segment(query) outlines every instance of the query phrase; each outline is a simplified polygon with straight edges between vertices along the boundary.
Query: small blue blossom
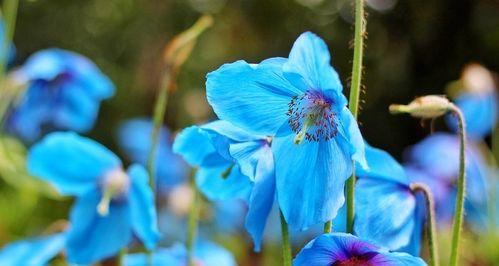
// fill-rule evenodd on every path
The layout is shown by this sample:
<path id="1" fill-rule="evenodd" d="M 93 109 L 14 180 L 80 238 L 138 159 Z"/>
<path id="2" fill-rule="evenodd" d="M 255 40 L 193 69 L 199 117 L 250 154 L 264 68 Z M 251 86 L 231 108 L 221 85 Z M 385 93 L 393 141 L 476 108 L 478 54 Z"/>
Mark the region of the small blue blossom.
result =
<path id="1" fill-rule="evenodd" d="M 288 58 L 271 58 L 263 61 L 259 64 L 251 64 L 241 61 L 223 65 L 217 70 L 208 74 L 206 83 L 208 100 L 219 118 L 230 122 L 244 130 L 254 134 L 273 137 L 272 146 L 275 161 L 277 194 L 279 205 L 288 224 L 293 228 L 305 229 L 312 225 L 325 222 L 335 217 L 338 210 L 344 203 L 344 184 L 353 172 L 353 160 L 365 164 L 363 140 L 356 122 L 346 105 L 348 101 L 342 93 L 342 86 L 337 73 L 330 64 L 330 55 L 326 43 L 313 33 L 307 32 L 299 36 L 292 48 Z"/>
<path id="2" fill-rule="evenodd" d="M 36 53 L 29 58 L 24 65 L 12 73 L 13 78 L 16 82 L 27 86 L 26 90 L 20 100 L 8 113 L 6 128 L 9 132 L 18 136 L 27 141 L 35 141 L 43 132 L 58 130 L 71 130 L 79 132 L 86 132 L 92 128 L 97 116 L 99 107 L 101 101 L 110 97 L 114 94 L 115 88 L 111 81 L 88 59 L 75 53 L 59 49 L 48 49 Z"/>
<path id="3" fill-rule="evenodd" d="M 245 227 L 252 237 L 255 244 L 255 250 L 259 250 L 262 236 L 267 218 L 272 208 L 275 196 L 275 183 L 273 155 L 270 146 L 270 139 L 264 136 L 250 134 L 225 121 L 218 120 L 199 127 L 193 126 L 185 129 L 178 135 L 174 143 L 174 151 L 184 156 L 187 162 L 199 168 L 196 174 L 196 182 L 201 191 L 211 200 L 220 200 L 238 198 L 245 200 L 249 208 L 245 223 Z"/>
<path id="4" fill-rule="evenodd" d="M 156 160 L 156 183 L 160 193 L 168 191 L 174 186 L 180 184 L 186 180 L 188 173 L 188 168 L 186 163 L 179 156 L 174 154 L 171 150 L 170 132 L 165 127 L 161 127 L 159 137 Z M 153 125 L 151 121 L 147 119 L 132 119 L 127 121 L 120 126 L 118 133 L 118 141 L 120 146 L 123 150 L 130 161 L 146 166 L 151 145 L 151 136 Z"/>
<path id="5" fill-rule="evenodd" d="M 411 191 L 410 181 L 401 165 L 385 151 L 366 145 L 365 155 L 370 169 L 365 169 L 360 166 L 356 168 L 358 179 L 356 186 L 356 217 L 354 227 L 355 233 L 360 237 L 378 246 L 382 246 L 392 250 L 403 250 L 413 255 L 419 254 L 422 229 L 425 217 L 425 199 Z"/>
<path id="6" fill-rule="evenodd" d="M 45 266 L 52 259 L 64 249 L 66 238 L 66 233 L 59 233 L 52 235 L 27 240 L 23 240 L 12 243 L 4 247 L 0 251 L 0 265 L 5 266 Z"/>
<path id="7" fill-rule="evenodd" d="M 401 265 L 412 266 L 423 266 L 427 264 L 421 259 L 405 253 L 393 252 L 388 252 L 388 250 L 377 247 L 352 235 L 343 233 L 333 233 L 331 234 L 323 234 L 308 243 L 297 255 L 293 262 L 293 266 L 308 266 L 353 265 L 399 266 Z"/>
<path id="8" fill-rule="evenodd" d="M 71 226 L 67 234 L 67 255 L 70 262 L 80 264 L 89 264 L 117 254 L 119 250 L 131 242 L 133 235 L 137 235 L 148 249 L 153 249 L 159 237 L 156 225 L 156 215 L 152 192 L 148 185 L 148 176 L 146 171 L 141 165 L 133 165 L 125 172 L 118 157 L 99 143 L 71 132 L 56 132 L 48 135 L 41 141 L 33 146 L 29 152 L 27 159 L 27 165 L 30 173 L 52 184 L 61 194 L 78 196 L 71 210 L 70 219 Z"/>

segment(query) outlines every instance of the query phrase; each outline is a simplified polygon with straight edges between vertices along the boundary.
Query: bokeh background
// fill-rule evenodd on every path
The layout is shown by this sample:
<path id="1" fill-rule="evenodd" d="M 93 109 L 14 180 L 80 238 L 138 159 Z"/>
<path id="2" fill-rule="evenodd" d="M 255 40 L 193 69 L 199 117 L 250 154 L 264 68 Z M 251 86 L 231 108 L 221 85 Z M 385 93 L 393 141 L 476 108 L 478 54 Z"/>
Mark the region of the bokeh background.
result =
<path id="1" fill-rule="evenodd" d="M 16 56 L 12 66 L 22 64 L 29 55 L 44 48 L 57 47 L 78 52 L 90 58 L 109 76 L 118 88 L 115 97 L 103 103 L 97 123 L 89 135 L 117 152 L 116 129 L 123 120 L 138 116 L 150 116 L 160 81 L 163 48 L 172 37 L 189 27 L 204 13 L 212 14 L 215 20 L 214 26 L 201 36 L 191 56 L 180 72 L 176 91 L 171 95 L 165 122 L 173 132 L 189 125 L 209 120 L 215 117 L 205 99 L 204 85 L 206 73 L 227 62 L 243 59 L 254 63 L 269 57 L 287 56 L 293 42 L 300 33 L 310 30 L 324 38 L 328 44 L 332 55 L 332 64 L 340 74 L 346 96 L 348 95 L 352 53 L 353 21 L 352 1 L 348 0 L 83 0 L 76 1 L 58 0 L 37 0 L 20 2 L 15 35 Z M 407 103 L 416 96 L 428 94 L 444 94 L 448 83 L 459 78 L 462 68 L 468 63 L 477 61 L 493 71 L 499 71 L 499 0 L 444 0 L 432 1 L 410 0 L 367 0 L 368 19 L 362 101 L 360 116 L 361 129 L 366 139 L 373 145 L 387 150 L 397 158 L 402 159 L 404 148 L 419 141 L 431 131 L 429 125 L 423 126 L 416 120 L 388 114 L 388 105 L 392 103 Z M 56 219 L 65 218 L 69 207 L 68 201 L 25 195 L 2 185 L 0 197 L 0 244 L 22 236 L 39 233 Z M 437 120 L 436 127 L 445 130 L 445 123 Z"/>

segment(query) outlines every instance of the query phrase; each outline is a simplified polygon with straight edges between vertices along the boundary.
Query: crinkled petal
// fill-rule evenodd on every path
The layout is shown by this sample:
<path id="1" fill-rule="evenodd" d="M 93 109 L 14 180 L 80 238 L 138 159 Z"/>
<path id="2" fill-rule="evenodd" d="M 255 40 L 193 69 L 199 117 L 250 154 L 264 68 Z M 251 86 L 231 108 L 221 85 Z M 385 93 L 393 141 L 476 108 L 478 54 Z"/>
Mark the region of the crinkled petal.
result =
<path id="1" fill-rule="evenodd" d="M 212 131 L 229 139 L 233 141 L 240 142 L 253 141 L 261 139 L 266 137 L 262 135 L 251 134 L 244 130 L 239 128 L 227 121 L 221 120 L 217 120 L 203 125 L 200 127 L 205 130 Z"/>
<path id="2" fill-rule="evenodd" d="M 424 196 L 420 193 L 416 195 L 415 219 L 414 229 L 411 238 L 408 245 L 399 249 L 395 250 L 395 251 L 408 253 L 414 256 L 419 256 L 421 248 L 423 229 L 424 224 L 425 226 L 426 213 L 426 209 Z"/>
<path id="3" fill-rule="evenodd" d="M 302 93 L 292 86 L 282 75 L 282 60 L 267 60 L 258 65 L 251 65 L 243 61 L 239 61 L 221 66 L 218 70 L 212 72 L 207 75 L 206 87 L 208 101 L 220 119 L 228 121 L 238 127 L 250 133 L 265 135 L 274 135 L 281 126 L 287 119 L 286 113 L 289 109 L 288 104 L 293 96 Z"/>
<path id="4" fill-rule="evenodd" d="M 406 253 L 394 252 L 383 252 L 371 259 L 372 265 L 387 266 L 425 266 L 427 265 L 421 258 L 412 256 Z"/>
<path id="5" fill-rule="evenodd" d="M 274 163 L 272 154 L 269 150 L 265 158 L 260 158 L 257 165 L 256 172 L 255 183 L 250 196 L 249 203 L 249 208 L 245 223 L 246 229 L 253 238 L 254 246 L 254 251 L 260 251 L 262 237 L 266 223 L 274 202 L 275 194 L 275 184 Z"/>
<path id="6" fill-rule="evenodd" d="M 112 200 L 109 207 L 109 213 L 105 216 L 98 215 L 97 206 L 102 196 L 99 190 L 93 190 L 88 193 L 78 198 L 71 211 L 70 218 L 71 227 L 68 232 L 67 241 L 67 254 L 69 262 L 79 264 L 89 264 L 97 262 L 115 255 L 132 240 L 132 227 L 130 213 L 130 208 L 125 199 L 116 200 Z"/>
<path id="7" fill-rule="evenodd" d="M 268 155 L 272 156 L 271 150 L 267 143 L 263 140 L 256 141 L 251 141 L 238 143 L 234 143 L 229 146 L 229 152 L 230 154 L 238 164 L 241 170 L 242 174 L 247 175 L 253 182 L 256 178 L 258 165 L 260 160 L 267 160 L 269 156 Z"/>
<path id="8" fill-rule="evenodd" d="M 61 233 L 53 235 L 32 239 L 19 241 L 6 245 L 0 252 L 0 264 L 4 266 L 45 266 L 53 258 L 62 251 L 65 245 L 66 238 L 65 233 Z"/>
<path id="9" fill-rule="evenodd" d="M 327 90 L 331 89 L 339 91 L 343 89 L 337 73 L 330 64 L 330 55 L 326 43 L 319 37 L 313 33 L 309 32 L 305 32 L 298 37 L 293 46 L 289 55 L 289 60 L 284 64 L 283 68 L 287 79 L 304 91 L 311 89 L 323 90 Z"/>
<path id="10" fill-rule="evenodd" d="M 227 163 L 213 167 L 200 168 L 196 174 L 196 183 L 201 192 L 210 200 L 221 200 L 234 199 L 236 198 L 246 200 L 248 197 L 252 187 L 252 183 L 247 176 L 242 175 L 238 166 L 230 163 Z"/>
<path id="11" fill-rule="evenodd" d="M 192 126 L 187 128 L 186 128 L 179 133 L 176 138 L 173 145 L 173 151 L 177 154 L 181 155 L 188 163 L 194 166 L 198 166 L 202 165 L 204 160 L 212 154 L 216 153 L 216 149 L 212 145 L 209 134 L 198 126 Z"/>
<path id="12" fill-rule="evenodd" d="M 134 164 L 127 171 L 129 176 L 132 181 L 131 191 L 129 195 L 129 199 L 131 215 L 131 222 L 134 231 L 148 249 L 153 249 L 160 238 L 160 234 L 157 225 L 157 217 L 153 193 L 152 192 L 149 185 L 148 175 L 146 169 L 140 165 Z"/>
<path id="13" fill-rule="evenodd" d="M 365 155 L 367 163 L 369 168 L 365 169 L 359 164 L 356 168 L 356 172 L 357 176 L 361 178 L 365 177 L 371 179 L 381 179 L 386 181 L 384 182 L 394 182 L 403 185 L 408 185 L 409 181 L 402 166 L 388 153 L 380 149 L 375 148 L 371 146 L 366 143 L 365 147 Z"/>
<path id="14" fill-rule="evenodd" d="M 48 135 L 41 141 L 32 147 L 29 152 L 27 158 L 27 164 L 28 170 L 31 174 L 49 182 L 58 189 L 61 194 L 68 195 L 80 195 L 88 190 L 96 187 L 99 179 L 107 172 L 119 167 L 121 163 L 117 156 L 100 144 L 88 138 L 83 137 L 71 132 L 56 132 Z"/>
<path id="15" fill-rule="evenodd" d="M 312 225 L 325 222 L 331 220 L 335 217 L 338 210 L 344 203 L 344 183 L 352 173 L 353 167 L 350 155 L 350 148 L 344 143 L 333 140 L 315 142 L 306 140 L 298 145 L 294 144 L 295 134 L 290 134 L 274 138 L 272 146 L 276 165 L 276 185 L 279 204 L 286 220 L 291 227 L 297 229 L 305 229 Z M 289 130 L 287 127 L 282 130 Z"/>
<path id="16" fill-rule="evenodd" d="M 340 124 L 337 131 L 341 134 L 335 138 L 343 138 L 344 142 L 349 145 L 349 151 L 351 155 L 351 159 L 360 164 L 362 168 L 366 169 L 369 167 L 366 161 L 365 154 L 365 143 L 360 131 L 359 127 L 355 119 L 351 113 L 348 108 L 344 107 L 340 114 Z"/>
<path id="17" fill-rule="evenodd" d="M 358 236 L 376 245 L 385 247 L 391 250 L 395 250 L 407 245 L 411 239 L 415 224 L 416 214 L 416 199 L 407 186 L 383 180 L 366 178 L 361 178 L 357 181 L 356 192 L 356 218 L 354 226 L 355 231 Z"/>

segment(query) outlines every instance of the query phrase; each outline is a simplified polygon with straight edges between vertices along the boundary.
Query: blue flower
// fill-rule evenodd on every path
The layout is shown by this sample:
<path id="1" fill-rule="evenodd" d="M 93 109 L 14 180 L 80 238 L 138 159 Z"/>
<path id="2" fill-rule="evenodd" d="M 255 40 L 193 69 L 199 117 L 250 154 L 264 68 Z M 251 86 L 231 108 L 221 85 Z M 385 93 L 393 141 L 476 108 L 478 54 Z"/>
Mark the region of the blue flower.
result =
<path id="1" fill-rule="evenodd" d="M 258 135 L 250 134 L 225 121 L 219 120 L 199 127 L 193 126 L 185 129 L 177 136 L 173 147 L 174 151 L 184 156 L 187 162 L 199 168 L 196 174 L 196 182 L 201 191 L 211 200 L 219 200 L 239 198 L 244 200 L 248 203 L 249 209 L 246 217 L 245 226 L 255 242 L 255 250 L 259 250 L 262 236 L 267 218 L 272 208 L 275 196 L 275 187 L 274 164 L 269 138 Z"/>
<path id="2" fill-rule="evenodd" d="M 65 232 L 52 235 L 46 236 L 33 239 L 18 241 L 5 246 L 0 252 L 0 264 L 3 266 L 45 266 L 53 258 L 62 251 L 65 245 L 66 237 Z"/>
<path id="3" fill-rule="evenodd" d="M 423 260 L 405 253 L 393 252 L 389 252 L 386 250 L 375 246 L 352 235 L 343 233 L 333 233 L 331 234 L 323 234 L 308 243 L 299 253 L 293 261 L 293 266 L 319 266 L 342 265 L 365 265 L 388 266 L 398 266 L 402 265 L 413 266 L 421 266 L 426 264 Z"/>
<path id="4" fill-rule="evenodd" d="M 16 52 L 16 48 L 15 48 L 14 44 L 10 44 L 10 45 L 7 52 L 8 54 L 6 55 L 7 63 L 12 63 L 13 59 L 14 60 Z M 5 24 L 3 20 L 1 18 L 0 21 L 0 43 L 3 45 L 5 38 Z M 4 52 L 3 50 L 2 53 Z M 3 56 L 5 55 L 0 55 Z"/>
<path id="5" fill-rule="evenodd" d="M 415 255 L 419 254 L 422 229 L 425 216 L 425 199 L 411 191 L 410 181 L 401 165 L 385 151 L 374 148 L 366 144 L 366 158 L 370 169 L 356 168 L 358 179 L 356 187 L 356 217 L 354 226 L 355 232 L 358 236 L 378 246 L 382 246 L 392 250 L 398 250 L 402 249 L 406 252 Z"/>
<path id="6" fill-rule="evenodd" d="M 194 246 L 194 260 L 196 265 L 211 266 L 235 266 L 237 265 L 231 253 L 219 246 L 210 242 L 202 241 Z M 171 266 L 187 266 L 187 252 L 185 248 L 182 244 L 176 244 L 167 249 L 159 249 L 153 253 L 152 260 L 153 258 L 153 266 L 162 266 L 166 265 Z M 147 265 L 149 259 L 146 254 L 130 254 L 125 257 L 125 266 L 142 266 Z"/>
<path id="7" fill-rule="evenodd" d="M 29 58 L 26 63 L 12 74 L 15 81 L 28 86 L 22 98 L 9 112 L 6 125 L 6 129 L 11 133 L 15 134 L 27 141 L 33 141 L 38 138 L 41 133 L 60 129 L 81 132 L 85 132 L 91 129 L 97 117 L 100 101 L 109 98 L 114 94 L 115 88 L 111 81 L 88 59 L 82 56 L 68 51 L 57 49 L 48 49 L 36 53 Z"/>
<path id="8" fill-rule="evenodd" d="M 413 182 L 419 182 L 427 184 L 430 188 L 434 196 L 435 200 L 437 219 L 441 224 L 450 224 L 455 206 L 455 201 L 457 188 L 456 183 L 459 170 L 459 140 L 457 136 L 444 133 L 435 133 L 409 148 L 407 152 L 408 162 L 406 170 L 409 179 Z M 465 209 L 478 215 L 484 216 L 487 209 L 487 189 L 486 179 L 488 172 L 486 161 L 471 141 L 467 142 L 466 157 L 466 176 L 467 180 L 466 189 L 466 196 Z"/>
<path id="9" fill-rule="evenodd" d="M 327 46 L 321 38 L 307 31 L 299 37 L 294 44 L 288 58 L 272 58 L 257 64 L 248 64 L 244 60 L 225 65 L 207 75 L 207 98 L 219 118 L 230 122 L 244 130 L 257 135 L 273 136 L 272 145 L 275 161 L 277 194 L 279 205 L 288 223 L 293 228 L 305 229 L 312 225 L 330 220 L 335 217 L 338 210 L 344 203 L 344 182 L 352 174 L 353 166 L 352 159 L 365 164 L 363 140 L 356 122 L 346 105 L 347 101 L 342 92 L 342 87 L 337 73 L 330 65 L 330 57 Z"/>
<path id="10" fill-rule="evenodd" d="M 168 191 L 174 186 L 180 184 L 186 180 L 188 173 L 188 169 L 186 163 L 179 156 L 172 153 L 171 148 L 170 133 L 165 126 L 160 129 L 156 160 L 156 183 L 160 193 Z M 131 119 L 121 125 L 119 129 L 118 136 L 119 145 L 124 151 L 127 157 L 133 162 L 146 166 L 151 145 L 151 136 L 153 125 L 151 121 L 147 119 Z"/>
<path id="11" fill-rule="evenodd" d="M 70 132 L 56 132 L 48 135 L 41 141 L 32 147 L 27 158 L 28 169 L 30 173 L 52 184 L 64 195 L 73 195 L 78 197 L 72 208 L 70 216 L 71 226 L 67 234 L 67 256 L 72 263 L 85 264 L 92 263 L 115 254 L 122 248 L 131 242 L 133 233 L 138 236 L 148 249 L 152 249 L 155 245 L 159 238 L 156 226 L 156 214 L 154 206 L 153 195 L 148 185 L 148 178 L 146 170 L 141 165 L 133 165 L 125 172 L 117 156 L 97 142 Z"/>

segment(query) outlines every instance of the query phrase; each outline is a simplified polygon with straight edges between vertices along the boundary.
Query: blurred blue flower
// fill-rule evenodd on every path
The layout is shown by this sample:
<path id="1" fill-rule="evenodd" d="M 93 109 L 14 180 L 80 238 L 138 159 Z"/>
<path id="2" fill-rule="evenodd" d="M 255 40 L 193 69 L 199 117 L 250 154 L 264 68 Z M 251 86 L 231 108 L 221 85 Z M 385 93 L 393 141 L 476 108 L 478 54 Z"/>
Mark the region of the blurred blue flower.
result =
<path id="1" fill-rule="evenodd" d="M 410 182 L 403 168 L 391 155 L 384 151 L 367 145 L 365 152 L 369 169 L 365 169 L 360 166 L 356 168 L 358 179 L 356 187 L 356 217 L 354 227 L 356 235 L 378 246 L 382 246 L 392 250 L 403 250 L 413 255 L 419 254 L 422 230 L 425 217 L 425 202 L 423 196 L 416 195 L 411 191 Z"/>
<path id="2" fill-rule="evenodd" d="M 52 259 L 64 249 L 66 238 L 65 232 L 52 235 L 46 236 L 33 239 L 18 241 L 5 246 L 0 252 L 0 265 L 5 266 L 45 266 Z"/>
<path id="3" fill-rule="evenodd" d="M 441 133 L 436 133 L 427 137 L 407 150 L 408 164 L 405 168 L 407 175 L 411 182 L 419 182 L 424 183 L 430 187 L 435 199 L 437 219 L 440 224 L 450 224 L 455 206 L 455 198 L 457 189 L 456 185 L 459 169 L 459 140 L 457 136 L 451 134 Z M 486 182 L 488 171 L 485 158 L 481 155 L 480 151 L 474 147 L 473 142 L 469 141 L 466 148 L 466 179 L 467 177 L 465 207 L 467 212 L 473 213 L 484 217 L 487 210 L 487 182 Z"/>
<path id="4" fill-rule="evenodd" d="M 174 151 L 184 156 L 187 162 L 199 168 L 196 174 L 196 182 L 201 191 L 211 200 L 220 200 L 238 198 L 245 200 L 249 208 L 245 223 L 245 227 L 252 237 L 255 244 L 255 250 L 259 250 L 262 236 L 267 218 L 272 208 L 275 196 L 274 162 L 269 140 L 267 137 L 247 133 L 225 121 L 218 120 L 199 127 L 195 126 L 184 129 L 177 137 L 174 143 Z"/>
<path id="5" fill-rule="evenodd" d="M 213 243 L 205 241 L 199 241 L 194 248 L 194 261 L 196 265 L 211 266 L 235 266 L 237 265 L 231 253 L 219 246 Z M 187 252 L 185 248 L 182 244 L 176 244 L 167 249 L 159 249 L 153 253 L 152 260 L 153 258 L 153 266 L 187 266 Z M 148 265 L 148 256 L 145 254 L 128 254 L 125 258 L 125 266 L 141 266 Z"/>
<path id="6" fill-rule="evenodd" d="M 325 42 L 313 33 L 306 32 L 299 37 L 294 44 L 288 58 L 273 58 L 263 61 L 259 64 L 248 64 L 244 60 L 224 65 L 217 70 L 208 74 L 206 83 L 208 100 L 218 116 L 251 133 L 267 136 L 273 136 L 272 147 L 275 160 L 277 194 L 279 205 L 289 225 L 293 228 L 305 229 L 312 225 L 328 221 L 335 217 L 338 210 L 344 203 L 344 182 L 351 176 L 353 169 L 352 159 L 365 164 L 363 141 L 357 123 L 346 106 L 347 101 L 342 92 L 342 86 L 337 73 L 330 65 L 330 55 Z"/>
<path id="7" fill-rule="evenodd" d="M 180 184 L 186 180 L 188 173 L 188 168 L 185 162 L 177 155 L 173 154 L 171 148 L 170 133 L 166 127 L 162 127 L 160 130 L 157 153 L 156 160 L 156 184 L 160 194 L 169 190 L 174 186 Z M 120 146 L 123 150 L 130 161 L 146 166 L 151 145 L 151 135 L 153 127 L 151 120 L 138 118 L 129 120 L 121 125 L 118 132 L 118 141 Z"/>
<path id="8" fill-rule="evenodd" d="M 13 59 L 14 60 L 16 52 L 16 48 L 15 48 L 14 44 L 10 44 L 10 45 L 8 48 L 7 56 L 6 54 L 7 63 L 12 63 Z M 3 45 L 5 37 L 5 24 L 3 20 L 4 19 L 0 19 L 0 44 L 2 44 Z M 3 56 L 5 55 L 0 55 Z M 2 52 L 3 54 L 3 51 Z"/>
<path id="9" fill-rule="evenodd" d="M 343 233 L 334 233 L 330 234 L 323 234 L 308 243 L 297 255 L 293 262 L 293 266 L 319 266 L 342 265 L 365 265 L 388 266 L 398 266 L 402 265 L 413 266 L 427 265 L 423 260 L 405 253 L 391 252 L 373 245 L 352 235 Z"/>
<path id="10" fill-rule="evenodd" d="M 72 208 L 70 216 L 71 227 L 68 231 L 67 240 L 67 254 L 70 262 L 81 264 L 92 263 L 111 256 L 115 254 L 132 240 L 132 234 L 137 235 L 148 249 L 152 249 L 155 245 L 159 238 L 156 222 L 156 215 L 152 192 L 149 187 L 147 172 L 141 165 L 133 165 L 125 172 L 118 157 L 99 143 L 71 132 L 56 132 L 48 135 L 41 141 L 33 146 L 29 152 L 27 159 L 27 165 L 30 173 L 52 184 L 64 195 L 73 195 L 78 197 Z"/>
<path id="11" fill-rule="evenodd" d="M 115 88 L 111 81 L 88 59 L 75 53 L 58 49 L 48 49 L 36 53 L 29 58 L 24 65 L 12 73 L 16 83 L 24 84 L 28 87 L 20 100 L 8 113 L 6 128 L 10 133 L 17 135 L 26 141 L 35 141 L 42 132 L 60 130 L 73 130 L 79 132 L 85 132 L 91 129 L 96 119 L 101 101 L 110 97 L 114 94 Z"/>

